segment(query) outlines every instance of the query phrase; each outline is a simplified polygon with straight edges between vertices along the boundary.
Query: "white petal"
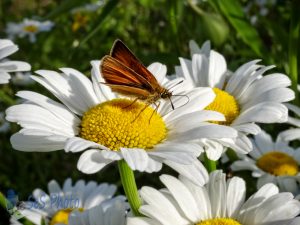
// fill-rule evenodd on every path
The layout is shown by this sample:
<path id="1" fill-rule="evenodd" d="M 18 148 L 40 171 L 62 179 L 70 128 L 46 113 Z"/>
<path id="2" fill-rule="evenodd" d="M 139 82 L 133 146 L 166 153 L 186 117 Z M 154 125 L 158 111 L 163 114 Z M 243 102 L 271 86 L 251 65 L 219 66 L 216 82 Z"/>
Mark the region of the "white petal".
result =
<path id="1" fill-rule="evenodd" d="M 227 191 L 227 201 L 226 199 L 227 205 L 227 216 L 231 218 L 236 218 L 236 217 L 238 214 L 240 208 L 244 202 L 245 201 L 246 191 L 246 185 L 244 180 L 240 178 L 236 177 L 233 177 L 229 182 L 228 180 Z"/>
<path id="2" fill-rule="evenodd" d="M 82 171 L 83 173 L 90 174 L 95 173 L 99 171 L 108 164 L 112 162 L 113 161 L 104 158 L 100 152 L 100 150 L 88 150 L 83 153 L 82 154 L 79 159 L 77 165 L 78 170 Z"/>
<path id="3" fill-rule="evenodd" d="M 149 187 L 143 187 L 140 192 L 142 198 L 146 203 L 155 208 L 165 213 L 166 218 L 170 224 L 171 224 L 177 223 L 182 224 L 189 222 L 181 216 L 178 212 L 175 206 L 160 192 L 153 188 Z"/>
<path id="4" fill-rule="evenodd" d="M 197 205 L 194 199 L 192 194 L 187 188 L 184 184 L 174 177 L 167 175 L 162 175 L 161 174 L 160 179 L 162 182 L 168 189 L 177 202 L 184 213 L 187 217 L 187 218 L 193 222 L 197 222 L 201 218 L 197 209 Z"/>
<path id="5" fill-rule="evenodd" d="M 52 180 L 48 183 L 48 189 L 50 194 L 56 194 L 61 195 L 63 193 L 61 188 L 59 184 L 56 182 L 58 181 Z"/>
<path id="6" fill-rule="evenodd" d="M 177 142 L 184 141 L 193 140 L 203 138 L 217 139 L 218 138 L 233 138 L 237 137 L 237 131 L 234 129 L 230 127 L 226 126 L 211 124 L 206 124 L 208 125 L 203 125 L 193 129 L 181 133 L 174 131 L 169 133 L 169 140 L 176 140 Z"/>
<path id="7" fill-rule="evenodd" d="M 254 123 L 247 123 L 243 124 L 235 125 L 233 127 L 237 130 L 244 133 L 248 134 L 252 134 L 255 135 L 261 132 L 261 130 L 259 126 Z"/>
<path id="8" fill-rule="evenodd" d="M 211 202 L 212 210 L 212 214 L 213 218 L 222 218 L 226 217 L 226 185 L 225 174 L 222 173 L 222 171 L 218 170 L 217 171 L 213 171 L 210 175 L 208 185 L 208 190 Z"/>
<path id="9" fill-rule="evenodd" d="M 295 128 L 297 129 L 290 129 L 282 132 L 278 135 L 284 140 L 287 141 L 291 141 L 296 139 L 300 139 L 300 128 Z"/>
<path id="10" fill-rule="evenodd" d="M 271 135 L 262 130 L 260 133 L 254 136 L 254 142 L 258 149 L 262 154 L 266 153 L 270 151 L 274 151 L 275 146 L 273 141 Z"/>
<path id="11" fill-rule="evenodd" d="M 93 86 L 95 93 L 97 96 L 99 100 L 99 102 L 102 102 L 116 98 L 116 94 L 112 92 L 110 88 L 106 85 L 100 83 L 103 82 L 105 82 L 101 74 L 100 69 L 100 63 L 102 63 L 98 60 L 93 60 L 95 61 L 91 61 L 92 69 L 91 73 L 92 75 Z"/>
<path id="12" fill-rule="evenodd" d="M 160 63 L 156 62 L 154 63 L 153 63 L 146 68 L 154 75 L 158 82 L 158 83 L 162 83 L 162 82 L 166 76 L 167 71 L 167 67 L 164 65 Z"/>
<path id="13" fill-rule="evenodd" d="M 1 71 L 0 72 L 0 84 L 4 84 L 9 82 L 9 80 L 11 77 L 8 73 Z"/>
<path id="14" fill-rule="evenodd" d="M 0 65 L 0 71 L 2 70 L 8 72 L 13 72 L 24 71 L 28 71 L 32 68 L 31 67 L 28 63 L 20 61 L 7 61 L 5 62 L 1 62 Z"/>
<path id="15" fill-rule="evenodd" d="M 208 173 L 207 171 L 200 161 L 197 160 L 192 163 L 194 164 L 187 165 L 181 164 L 171 161 L 164 161 L 164 163 L 176 171 L 181 175 L 184 177 L 185 177 L 195 184 L 199 186 L 202 186 L 207 183 L 208 179 Z"/>
<path id="16" fill-rule="evenodd" d="M 220 89 L 222 89 L 224 84 L 225 78 L 226 77 L 227 65 L 225 59 L 222 55 L 217 52 L 213 50 L 210 51 L 209 61 L 208 86 L 212 87 L 216 87 Z"/>
<path id="17" fill-rule="evenodd" d="M 30 101 L 48 110 L 53 113 L 53 114 L 59 118 L 67 125 L 73 127 L 74 131 L 77 127 L 80 123 L 80 119 L 74 114 L 68 110 L 65 106 L 47 97 L 42 95 L 35 92 L 27 91 L 19 91 L 16 95 L 22 98 Z"/>
<path id="18" fill-rule="evenodd" d="M 263 123 L 275 123 L 286 122 L 287 120 L 288 109 L 282 104 L 274 102 L 265 102 L 256 105 L 242 112 L 241 113 L 239 117 L 234 121 L 232 125 L 236 125 L 246 123 L 256 122 Z"/>
<path id="19" fill-rule="evenodd" d="M 10 140 L 13 147 L 13 148 L 21 151 L 34 152 L 45 152 L 59 150 L 63 149 L 64 145 L 66 141 L 67 137 L 56 135 L 50 134 L 46 136 L 40 135 L 28 135 L 18 132 L 12 136 Z M 37 132 L 41 134 L 41 131 Z"/>
<path id="20" fill-rule="evenodd" d="M 151 219 L 144 217 L 128 217 L 127 220 L 127 225 L 160 225 L 162 224 L 158 222 L 152 219 Z"/>
<path id="21" fill-rule="evenodd" d="M 121 152 L 125 161 L 126 161 L 129 167 L 133 170 L 137 170 L 142 172 L 146 170 L 148 163 L 148 155 L 145 150 L 136 148 L 132 149 L 121 148 Z"/>
<path id="22" fill-rule="evenodd" d="M 13 122 L 16 122 L 24 128 L 32 130 L 40 130 L 46 133 L 50 133 L 54 135 L 60 135 L 68 137 L 75 135 L 73 127 L 71 127 L 65 124 L 57 117 L 53 114 L 47 110 L 39 106 L 32 104 L 19 104 L 21 105 L 16 105 L 9 107 L 6 111 L 6 120 Z M 42 136 L 42 133 L 37 135 Z"/>
<path id="23" fill-rule="evenodd" d="M 73 137 L 68 139 L 64 148 L 66 152 L 78 152 L 91 148 L 107 149 L 109 149 L 104 146 L 98 144 L 94 142 L 83 139 L 79 137 Z"/>

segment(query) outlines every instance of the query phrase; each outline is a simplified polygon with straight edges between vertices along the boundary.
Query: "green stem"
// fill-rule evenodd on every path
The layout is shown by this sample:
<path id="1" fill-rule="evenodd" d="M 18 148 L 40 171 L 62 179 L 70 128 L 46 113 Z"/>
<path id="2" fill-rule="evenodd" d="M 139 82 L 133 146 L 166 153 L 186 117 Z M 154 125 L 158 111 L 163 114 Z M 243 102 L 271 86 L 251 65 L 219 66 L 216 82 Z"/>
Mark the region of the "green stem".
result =
<path id="1" fill-rule="evenodd" d="M 298 0 L 293 0 L 292 5 L 291 3 L 292 8 L 290 28 L 289 39 L 289 76 L 292 82 L 292 88 L 295 92 L 296 97 L 294 101 L 297 106 L 299 102 L 298 89 L 297 91 L 298 78 L 297 57 L 298 45 L 299 33 L 300 23 L 299 19 L 300 19 L 299 13 L 300 9 L 300 5 Z"/>
<path id="2" fill-rule="evenodd" d="M 205 152 L 204 157 L 204 162 L 205 166 L 209 173 L 210 173 L 216 170 L 217 168 L 216 161 L 215 161 L 208 159 L 207 155 L 206 154 Z"/>
<path id="3" fill-rule="evenodd" d="M 239 159 L 236 153 L 236 152 L 231 149 L 228 149 L 226 152 L 226 154 L 230 161 L 233 162 Z"/>
<path id="4" fill-rule="evenodd" d="M 124 191 L 128 200 L 134 215 L 138 216 L 141 215 L 138 210 L 141 205 L 141 201 L 139 196 L 135 180 L 134 174 L 130 167 L 128 165 L 124 160 L 120 160 L 119 162 L 118 160 L 118 166 L 122 184 L 123 186 Z"/>

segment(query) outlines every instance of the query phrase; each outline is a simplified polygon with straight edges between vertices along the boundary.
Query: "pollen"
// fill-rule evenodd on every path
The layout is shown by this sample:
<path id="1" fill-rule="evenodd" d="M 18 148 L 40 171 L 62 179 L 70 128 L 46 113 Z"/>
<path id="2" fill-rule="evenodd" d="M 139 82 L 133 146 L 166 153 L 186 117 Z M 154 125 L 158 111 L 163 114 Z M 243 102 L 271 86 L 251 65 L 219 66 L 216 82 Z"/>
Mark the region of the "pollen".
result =
<path id="1" fill-rule="evenodd" d="M 197 225 L 240 225 L 242 224 L 233 219 L 229 218 L 216 218 L 214 219 L 210 219 L 202 221 L 196 224 Z"/>
<path id="2" fill-rule="evenodd" d="M 68 223 L 68 218 L 70 213 L 74 210 L 75 210 L 74 208 L 66 208 L 68 209 L 64 209 L 60 210 L 56 213 L 55 214 L 52 218 L 50 222 L 50 225 L 61 224 L 65 224 L 67 225 Z M 84 211 L 82 208 L 78 208 L 78 209 L 75 209 L 77 210 L 81 212 Z"/>
<path id="3" fill-rule="evenodd" d="M 37 32 L 38 30 L 37 26 L 31 25 L 27 25 L 29 26 L 25 26 L 24 29 L 23 27 L 24 31 L 28 32 L 33 33 Z"/>
<path id="4" fill-rule="evenodd" d="M 164 140 L 167 134 L 167 128 L 161 116 L 151 107 L 142 102 L 137 102 L 133 103 L 132 100 L 126 99 L 113 99 L 115 100 L 108 101 L 98 105 L 90 109 L 84 115 L 82 119 L 81 126 L 80 136 L 85 139 L 98 143 L 107 147 L 112 150 L 118 151 L 121 147 L 128 148 L 137 148 L 150 149 L 157 144 Z"/>
<path id="5" fill-rule="evenodd" d="M 235 98 L 233 96 L 226 92 L 217 88 L 213 88 L 214 93 L 215 91 L 216 96 L 213 102 L 204 109 L 209 110 L 216 111 L 221 113 L 225 116 L 226 120 L 227 121 L 212 121 L 210 122 L 214 123 L 222 125 L 229 125 L 237 118 L 240 113 L 240 110 L 239 105 Z"/>
<path id="6" fill-rule="evenodd" d="M 259 158 L 256 164 L 259 168 L 266 172 L 276 176 L 284 176 L 286 175 L 293 176 L 297 174 L 299 170 L 297 161 L 286 153 L 275 151 L 271 152 L 269 152 L 265 154 Z"/>

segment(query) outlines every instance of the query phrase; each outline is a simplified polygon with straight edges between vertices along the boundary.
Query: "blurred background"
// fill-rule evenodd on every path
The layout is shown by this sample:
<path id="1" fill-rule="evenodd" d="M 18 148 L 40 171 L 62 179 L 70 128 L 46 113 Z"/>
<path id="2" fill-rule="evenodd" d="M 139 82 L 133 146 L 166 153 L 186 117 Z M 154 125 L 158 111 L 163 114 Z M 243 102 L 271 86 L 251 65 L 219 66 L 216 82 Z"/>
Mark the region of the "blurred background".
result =
<path id="1" fill-rule="evenodd" d="M 204 41 L 210 40 L 213 48 L 225 56 L 229 69 L 233 70 L 242 64 L 254 59 L 262 59 L 262 64 L 273 64 L 277 66 L 276 71 L 288 74 L 288 54 L 289 32 L 291 21 L 292 1 L 286 0 L 255 0 L 251 1 L 237 0 L 170 0 L 105 0 L 99 1 L 67 0 L 0 0 L 0 38 L 12 38 L 19 47 L 19 51 L 9 58 L 24 61 L 32 65 L 32 72 L 39 69 L 45 69 L 56 70 L 61 67 L 68 67 L 75 68 L 90 77 L 90 61 L 100 59 L 109 52 L 115 39 L 119 38 L 138 56 L 145 65 L 157 61 L 167 65 L 169 75 L 174 74 L 174 66 L 179 64 L 178 56 L 190 58 L 188 44 L 190 40 L 194 40 L 201 46 Z M 51 179 L 55 179 L 61 184 L 68 177 L 72 177 L 74 182 L 79 179 L 92 180 L 99 182 L 111 182 L 120 186 L 119 176 L 114 164 L 97 174 L 91 175 L 85 175 L 77 171 L 76 165 L 79 155 L 62 151 L 47 153 L 29 153 L 13 150 L 9 142 L 10 136 L 20 128 L 13 124 L 7 124 L 3 118 L 5 109 L 19 101 L 14 94 L 20 90 L 32 90 L 51 96 L 47 91 L 39 85 L 28 80 L 24 74 L 16 74 L 10 83 L 0 87 L 0 191 L 5 193 L 10 189 L 16 190 L 21 200 L 26 200 L 33 190 L 38 187 L 46 190 L 47 184 Z M 8 27 L 10 23 L 21 23 L 25 18 L 40 21 L 50 21 L 55 25 L 46 32 L 37 33 L 34 42 L 26 36 L 21 38 Z M 137 180 L 138 186 L 156 184 L 158 174 L 137 174 Z M 1 209 L 0 216 L 0 224 L 8 224 L 8 215 L 5 210 Z M 267 131 L 277 133 L 273 126 L 265 127 Z M 174 173 L 166 168 L 161 173 Z M 246 172 L 238 174 L 245 177 L 249 176 Z M 221 166 L 228 171 L 226 165 Z"/>

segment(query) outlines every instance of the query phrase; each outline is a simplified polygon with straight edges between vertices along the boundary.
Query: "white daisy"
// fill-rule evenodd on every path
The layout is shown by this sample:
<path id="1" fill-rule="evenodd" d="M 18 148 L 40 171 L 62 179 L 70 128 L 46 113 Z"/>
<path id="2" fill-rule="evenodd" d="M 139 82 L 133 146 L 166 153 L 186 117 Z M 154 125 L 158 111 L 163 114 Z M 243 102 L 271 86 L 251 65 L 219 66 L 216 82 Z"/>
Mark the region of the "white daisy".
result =
<path id="1" fill-rule="evenodd" d="M 219 113 L 202 109 L 212 102 L 215 96 L 211 88 L 199 88 L 188 92 L 189 102 L 183 97 L 175 98 L 173 102 L 177 108 L 172 110 L 170 103 L 162 101 L 157 114 L 152 107 L 148 107 L 141 113 L 146 103 L 138 102 L 131 104 L 132 100 L 119 98 L 106 86 L 100 83 L 102 80 L 99 69 L 99 61 L 93 61 L 92 82 L 85 76 L 76 70 L 68 68 L 61 69 L 62 74 L 52 71 L 42 70 L 35 72 L 40 75 L 32 78 L 45 87 L 60 100 L 62 104 L 38 93 L 27 91 L 19 91 L 16 95 L 28 101 L 23 104 L 12 106 L 6 112 L 8 121 L 16 122 L 24 128 L 11 137 L 11 143 L 15 149 L 23 151 L 53 151 L 63 149 L 67 152 L 82 152 L 77 165 L 79 170 L 88 174 L 98 172 L 105 166 L 114 161 L 125 160 L 131 169 L 149 172 L 159 171 L 164 163 L 192 179 L 204 184 L 208 174 L 197 158 L 202 150 L 199 145 L 189 142 L 197 137 L 209 138 L 236 137 L 236 131 L 228 127 L 205 122 L 211 120 L 224 120 L 224 116 Z M 166 67 L 158 63 L 153 63 L 148 69 L 168 88 L 178 83 L 178 79 L 168 82 L 166 78 Z M 176 85 L 179 90 L 182 86 Z"/>
<path id="2" fill-rule="evenodd" d="M 0 84 L 7 83 L 11 77 L 9 73 L 10 72 L 27 71 L 31 69 L 31 66 L 27 63 L 19 61 L 12 61 L 5 59 L 8 56 L 14 53 L 18 50 L 18 46 L 13 43 L 12 41 L 5 39 L 0 39 Z"/>
<path id="3" fill-rule="evenodd" d="M 191 41 L 190 46 L 192 60 L 180 58 L 180 65 L 175 68 L 177 77 L 184 77 L 189 84 L 187 88 L 191 89 L 195 87 L 212 87 L 216 95 L 214 102 L 209 105 L 206 109 L 217 111 L 225 115 L 226 121 L 217 123 L 229 126 L 235 129 L 239 134 L 236 140 L 224 139 L 213 142 L 211 141 L 206 145 L 208 158 L 215 160 L 219 159 L 223 151 L 222 145 L 232 148 L 239 153 L 246 154 L 252 150 L 251 143 L 246 134 L 256 134 L 260 132 L 260 128 L 254 123 L 278 123 L 287 121 L 288 109 L 281 103 L 294 99 L 294 92 L 287 87 L 291 85 L 291 81 L 286 75 L 277 73 L 264 76 L 262 75 L 274 66 L 266 66 L 258 65 L 259 60 L 254 60 L 243 65 L 233 73 L 227 71 L 226 61 L 222 55 L 215 51 L 210 49 L 210 42 L 205 42 L 200 50 L 198 46 L 195 42 Z"/>
<path id="4" fill-rule="evenodd" d="M 46 21 L 42 22 L 35 20 L 25 18 L 21 23 L 14 23 L 12 22 L 8 23 L 6 28 L 6 32 L 10 38 L 10 39 L 14 39 L 17 36 L 21 38 L 28 36 L 30 41 L 32 43 L 36 41 L 36 35 L 41 32 L 47 32 L 51 30 L 55 24 L 51 21 Z"/>
<path id="5" fill-rule="evenodd" d="M 273 184 L 266 184 L 245 202 L 246 188 L 244 180 L 238 177 L 234 177 L 226 182 L 226 175 L 219 171 L 215 171 L 210 174 L 209 183 L 203 187 L 197 186 L 187 180 L 182 178 L 178 179 L 169 175 L 161 175 L 160 179 L 167 189 L 157 190 L 151 187 L 143 187 L 140 192 L 145 204 L 141 206 L 139 212 L 148 217 L 136 217 L 128 218 L 127 225 L 225 225 L 292 225 L 299 224 L 300 218 L 293 220 L 300 212 L 300 203 L 294 199 L 292 193 L 280 193 L 277 187 Z"/>
<path id="6" fill-rule="evenodd" d="M 105 209 L 105 207 L 114 204 L 115 201 L 122 205 L 127 206 L 124 196 L 113 197 L 117 189 L 115 185 L 104 183 L 99 185 L 93 181 L 86 183 L 82 180 L 77 181 L 73 186 L 70 178 L 64 181 L 63 188 L 54 180 L 48 183 L 48 187 L 49 195 L 40 189 L 35 189 L 29 201 L 23 203 L 23 209 L 19 210 L 26 218 L 35 224 L 40 225 L 43 219 L 47 224 L 52 225 L 59 224 L 61 225 L 68 224 L 69 217 L 72 212 L 87 212 L 96 208 L 100 205 Z"/>
<path id="7" fill-rule="evenodd" d="M 268 134 L 263 131 L 252 139 L 254 149 L 249 154 L 249 156 L 240 155 L 242 160 L 235 161 L 231 167 L 234 171 L 244 170 L 248 170 L 252 171 L 252 176 L 258 178 L 257 187 L 259 188 L 267 183 L 273 183 L 279 186 L 282 191 L 287 191 L 291 192 L 296 193 L 298 189 L 297 186 L 297 181 L 300 175 L 299 171 L 300 161 L 300 148 L 294 149 L 288 146 L 288 143 L 283 141 L 278 135 L 278 137 L 275 142 L 272 141 L 272 137 Z"/>
<path id="8" fill-rule="evenodd" d="M 104 225 L 125 225 L 126 219 L 127 210 L 128 208 L 126 204 L 122 201 L 117 199 L 113 199 L 113 200 L 104 203 L 94 207 L 86 211 L 81 212 L 77 211 L 71 213 L 69 217 L 69 225 L 97 225 L 95 224 Z"/>
<path id="9" fill-rule="evenodd" d="M 34 80 L 31 79 L 31 75 L 33 75 L 29 72 L 16 72 L 16 73 L 12 78 L 12 83 L 19 86 L 26 86 L 34 83 Z"/>
<path id="10" fill-rule="evenodd" d="M 4 133 L 8 132 L 10 128 L 10 124 L 5 120 L 5 116 L 4 112 L 0 112 L 0 133 Z"/>
<path id="11" fill-rule="evenodd" d="M 291 128 L 287 130 L 280 133 L 279 135 L 282 139 L 286 141 L 290 141 L 298 139 L 300 139 L 300 118 L 299 120 L 300 114 L 300 109 L 298 106 L 291 104 L 286 103 L 285 105 L 287 106 L 289 110 L 295 114 L 295 117 L 289 116 L 288 119 L 287 123 L 291 124 L 292 125 L 297 127 L 295 128 Z"/>

